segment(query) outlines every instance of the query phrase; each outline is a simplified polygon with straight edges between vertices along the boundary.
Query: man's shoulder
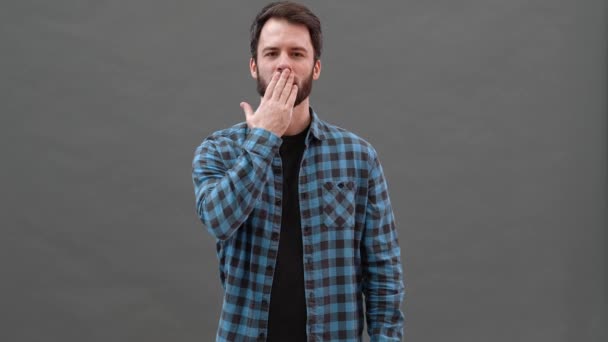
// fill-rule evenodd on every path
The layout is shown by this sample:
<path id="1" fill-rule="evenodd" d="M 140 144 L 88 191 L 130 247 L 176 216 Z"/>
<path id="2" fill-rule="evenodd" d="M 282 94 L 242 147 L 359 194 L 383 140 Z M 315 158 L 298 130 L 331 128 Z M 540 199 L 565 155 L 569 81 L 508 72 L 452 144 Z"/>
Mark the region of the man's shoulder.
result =
<path id="1" fill-rule="evenodd" d="M 375 155 L 376 151 L 371 143 L 365 138 L 347 128 L 342 127 L 336 124 L 325 121 L 322 121 L 325 134 L 326 144 L 333 146 L 341 146 L 347 149 L 353 149 L 362 150 L 369 153 L 371 155 Z"/>
<path id="2" fill-rule="evenodd" d="M 219 139 L 224 138 L 228 138 L 233 140 L 239 137 L 247 135 L 247 125 L 245 121 L 242 121 L 231 126 L 216 130 L 210 134 L 207 138 Z"/>
<path id="3" fill-rule="evenodd" d="M 362 144 L 366 145 L 370 145 L 370 143 L 356 133 L 351 130 L 330 122 L 326 121 L 322 121 L 322 129 L 324 130 L 326 138 L 335 139 L 350 139 Z"/>
<path id="4" fill-rule="evenodd" d="M 247 125 L 245 121 L 242 121 L 231 126 L 219 129 L 211 132 L 211 133 L 204 137 L 201 144 L 207 143 L 218 142 L 231 142 L 233 143 L 241 141 L 244 139 L 247 133 Z"/>

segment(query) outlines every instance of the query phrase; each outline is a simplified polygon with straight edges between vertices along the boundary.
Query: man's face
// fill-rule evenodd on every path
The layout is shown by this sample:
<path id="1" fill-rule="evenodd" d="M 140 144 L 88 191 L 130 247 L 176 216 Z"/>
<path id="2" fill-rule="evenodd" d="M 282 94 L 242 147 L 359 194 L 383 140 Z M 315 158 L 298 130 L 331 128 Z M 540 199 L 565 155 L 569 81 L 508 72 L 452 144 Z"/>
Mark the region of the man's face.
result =
<path id="1" fill-rule="evenodd" d="M 298 93 L 294 106 L 298 105 L 308 98 L 310 94 L 313 80 L 318 79 L 321 67 L 320 61 L 314 61 L 314 51 L 308 30 L 305 25 L 292 24 L 282 19 L 271 18 L 266 22 L 261 31 L 257 51 L 257 61 L 252 58 L 250 62 L 250 69 L 252 77 L 256 79 L 258 92 L 262 97 L 274 72 L 278 70 L 290 69 L 294 76 L 294 83 L 298 85 Z"/>

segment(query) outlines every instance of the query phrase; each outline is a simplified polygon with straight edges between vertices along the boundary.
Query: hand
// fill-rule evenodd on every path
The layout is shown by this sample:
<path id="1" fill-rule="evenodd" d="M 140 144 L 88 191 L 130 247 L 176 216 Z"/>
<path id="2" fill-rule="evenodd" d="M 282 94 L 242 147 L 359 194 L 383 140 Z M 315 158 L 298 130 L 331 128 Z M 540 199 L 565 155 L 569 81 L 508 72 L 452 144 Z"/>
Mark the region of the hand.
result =
<path id="1" fill-rule="evenodd" d="M 246 102 L 241 102 L 240 106 L 244 110 L 246 117 L 246 122 L 250 128 L 258 127 L 268 130 L 281 137 L 287 129 L 291 121 L 294 105 L 297 93 L 297 85 L 293 84 L 294 78 L 294 74 L 288 69 L 284 69 L 282 72 L 276 71 L 267 87 L 263 98 L 261 99 L 260 104 L 254 114 L 250 105 Z"/>

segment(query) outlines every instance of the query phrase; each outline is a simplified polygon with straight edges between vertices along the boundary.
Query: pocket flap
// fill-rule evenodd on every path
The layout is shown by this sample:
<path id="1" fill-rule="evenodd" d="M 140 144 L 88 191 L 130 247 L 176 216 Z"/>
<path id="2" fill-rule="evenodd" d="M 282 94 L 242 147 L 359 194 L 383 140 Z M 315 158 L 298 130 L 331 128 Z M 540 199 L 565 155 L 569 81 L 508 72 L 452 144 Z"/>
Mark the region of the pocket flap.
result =
<path id="1" fill-rule="evenodd" d="M 324 188 L 328 190 L 345 190 L 343 189 L 349 190 L 353 190 L 354 188 L 354 181 L 350 180 L 346 180 L 342 181 L 328 181 L 323 183 Z"/>

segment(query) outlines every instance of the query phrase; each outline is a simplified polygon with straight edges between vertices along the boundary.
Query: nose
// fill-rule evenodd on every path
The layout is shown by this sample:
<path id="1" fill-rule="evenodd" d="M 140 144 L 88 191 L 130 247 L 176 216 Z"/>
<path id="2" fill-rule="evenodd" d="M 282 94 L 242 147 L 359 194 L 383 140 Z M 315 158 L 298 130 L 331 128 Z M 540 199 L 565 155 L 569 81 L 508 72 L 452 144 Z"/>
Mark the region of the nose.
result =
<path id="1" fill-rule="evenodd" d="M 281 72 L 286 69 L 292 70 L 290 63 L 289 56 L 286 54 L 281 54 L 281 55 L 278 61 L 277 68 L 278 71 Z"/>

